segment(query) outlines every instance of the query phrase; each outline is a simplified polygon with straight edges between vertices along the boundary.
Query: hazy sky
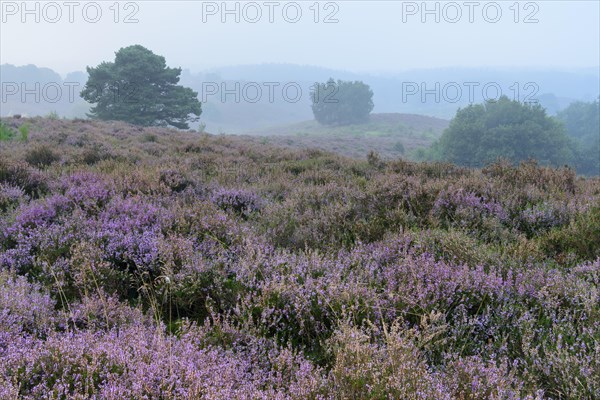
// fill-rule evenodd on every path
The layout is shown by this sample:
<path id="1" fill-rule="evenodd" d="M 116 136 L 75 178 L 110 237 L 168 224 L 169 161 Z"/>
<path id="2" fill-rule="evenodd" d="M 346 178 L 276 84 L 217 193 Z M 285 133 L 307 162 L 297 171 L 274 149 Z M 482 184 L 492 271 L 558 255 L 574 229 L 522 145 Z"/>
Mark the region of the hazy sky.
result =
<path id="1" fill-rule="evenodd" d="M 169 66 L 179 66 L 196 71 L 226 65 L 268 63 L 285 63 L 306 64 L 353 71 L 389 72 L 417 68 L 496 66 L 523 66 L 561 68 L 598 66 L 600 62 L 600 1 L 459 1 L 455 2 L 355 1 L 316 2 L 308 1 L 207 2 L 203 1 L 69 2 L 26 2 L 26 11 L 21 0 L 1 2 L 0 62 L 18 65 L 33 64 L 51 68 L 63 74 L 114 59 L 114 52 L 125 45 L 140 44 L 165 57 Z"/>

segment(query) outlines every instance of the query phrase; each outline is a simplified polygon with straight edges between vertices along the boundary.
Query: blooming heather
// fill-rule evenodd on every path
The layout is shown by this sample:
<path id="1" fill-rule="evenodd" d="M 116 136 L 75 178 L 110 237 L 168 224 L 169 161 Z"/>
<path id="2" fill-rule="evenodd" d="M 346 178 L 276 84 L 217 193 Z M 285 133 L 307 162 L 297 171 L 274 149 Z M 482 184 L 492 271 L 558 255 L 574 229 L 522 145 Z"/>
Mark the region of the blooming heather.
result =
<path id="1" fill-rule="evenodd" d="M 544 168 L 530 162 L 515 166 L 500 162 L 476 171 L 438 164 L 357 160 L 312 150 L 275 148 L 253 138 L 213 136 L 155 128 L 140 128 L 117 122 L 49 120 L 38 118 L 31 121 L 30 141 L 61 155 L 61 161 L 38 170 L 23 160 L 32 155 L 19 143 L 8 142 L 0 147 L 0 399 L 456 399 L 600 399 L 600 240 L 600 179 L 576 177 L 570 170 Z"/>

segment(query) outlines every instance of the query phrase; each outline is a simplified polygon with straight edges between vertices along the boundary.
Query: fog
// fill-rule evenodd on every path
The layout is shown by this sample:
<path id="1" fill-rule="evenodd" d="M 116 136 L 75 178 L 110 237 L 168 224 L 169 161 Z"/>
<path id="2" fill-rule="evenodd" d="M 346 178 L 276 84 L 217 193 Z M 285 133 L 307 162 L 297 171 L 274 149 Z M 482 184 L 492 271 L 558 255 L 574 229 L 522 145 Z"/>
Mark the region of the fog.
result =
<path id="1" fill-rule="evenodd" d="M 137 43 L 164 57 L 168 66 L 183 68 L 180 83 L 197 91 L 203 106 L 202 121 L 211 132 L 241 133 L 313 119 L 309 93 L 312 84 L 332 78 L 364 81 L 373 88 L 374 113 L 413 113 L 451 120 L 459 107 L 506 95 L 516 100 L 540 102 L 552 115 L 575 101 L 593 101 L 600 93 L 600 56 L 599 3 L 594 1 L 474 2 L 346 1 L 326 2 L 238 2 L 168 1 L 114 2 L 28 2 L 2 1 L 0 33 L 0 79 L 2 86 L 1 116 L 14 114 L 43 115 L 53 112 L 66 117 L 83 117 L 91 106 L 78 96 L 87 79 L 86 68 L 113 61 L 117 50 Z M 251 101 L 245 89 L 249 86 L 262 90 L 257 101 Z M 277 85 L 271 98 L 265 83 Z M 291 99 L 287 90 L 291 85 L 298 95 Z M 37 91 L 35 95 L 27 95 L 27 90 Z"/>
<path id="2" fill-rule="evenodd" d="M 140 44 L 166 57 L 169 65 L 200 71 L 217 67 L 242 64 L 283 63 L 318 66 L 355 72 L 389 73 L 418 68 L 503 66 L 558 68 L 595 67 L 599 65 L 599 3 L 595 1 L 473 2 L 340 1 L 332 2 L 232 2 L 173 1 L 111 2 L 22 2 L 2 1 L 2 14 L 0 63 L 19 65 L 33 64 L 50 68 L 64 75 L 111 59 L 117 49 L 133 44 Z"/>

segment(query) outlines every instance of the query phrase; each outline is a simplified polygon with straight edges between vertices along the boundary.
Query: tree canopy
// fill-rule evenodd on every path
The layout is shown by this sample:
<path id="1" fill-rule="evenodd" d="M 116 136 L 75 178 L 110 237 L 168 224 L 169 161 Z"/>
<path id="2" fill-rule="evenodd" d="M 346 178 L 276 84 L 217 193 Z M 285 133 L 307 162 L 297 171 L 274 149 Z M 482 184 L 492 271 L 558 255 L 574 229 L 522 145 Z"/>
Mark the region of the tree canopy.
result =
<path id="1" fill-rule="evenodd" d="M 434 148 L 439 158 L 461 165 L 480 166 L 494 161 L 499 158 L 507 159 L 515 163 L 529 159 L 537 159 L 541 164 L 557 165 L 568 163 L 573 158 L 573 144 L 565 134 L 562 124 L 555 119 L 546 115 L 546 111 L 538 104 L 521 103 L 503 96 L 498 100 L 469 106 L 459 110 Z"/>
<path id="2" fill-rule="evenodd" d="M 372 99 L 373 93 L 368 85 L 360 81 L 344 81 L 338 80 L 336 83 L 331 77 L 326 83 L 315 83 L 312 99 L 312 109 L 315 119 L 320 123 L 324 125 L 343 125 L 363 122 L 367 121 L 370 113 L 373 109 L 374 105 Z"/>
<path id="3" fill-rule="evenodd" d="M 572 103 L 565 109 L 559 112 L 557 116 L 565 125 L 568 134 L 579 139 L 586 139 L 590 136 L 598 137 L 600 130 L 600 104 L 598 100 L 591 102 L 587 102 L 577 101 Z"/>
<path id="4" fill-rule="evenodd" d="M 600 175 L 600 102 L 597 100 L 593 102 L 583 102 L 579 101 L 571 103 L 568 107 L 557 114 L 557 116 L 564 124 L 566 129 L 566 133 L 574 139 L 577 145 L 574 163 L 579 174 L 580 173 L 590 175 Z"/>
<path id="5" fill-rule="evenodd" d="M 80 96 L 94 105 L 88 114 L 91 118 L 103 120 L 117 120 L 144 126 L 171 126 L 181 129 L 189 129 L 188 122 L 198 121 L 201 111 L 201 104 L 198 99 L 198 94 L 191 89 L 178 85 L 181 68 L 168 68 L 165 59 L 140 45 L 134 45 L 117 50 L 114 62 L 103 62 L 96 67 L 87 67 L 89 78 Z"/>

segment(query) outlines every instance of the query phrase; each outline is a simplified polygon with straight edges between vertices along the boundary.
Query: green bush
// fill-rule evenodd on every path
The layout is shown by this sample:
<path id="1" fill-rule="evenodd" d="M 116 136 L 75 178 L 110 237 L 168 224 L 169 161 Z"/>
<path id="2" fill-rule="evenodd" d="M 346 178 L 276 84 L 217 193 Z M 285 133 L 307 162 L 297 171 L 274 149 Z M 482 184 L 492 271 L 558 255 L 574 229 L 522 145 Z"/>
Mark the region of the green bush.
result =
<path id="1" fill-rule="evenodd" d="M 19 139 L 24 142 L 28 141 L 29 135 L 29 129 L 30 129 L 28 124 L 24 124 L 19 127 L 19 131 L 20 135 Z"/>
<path id="2" fill-rule="evenodd" d="M 561 124 L 547 115 L 545 110 L 539 105 L 532 105 L 509 100 L 505 95 L 497 101 L 489 101 L 484 104 L 471 105 L 458 111 L 432 152 L 438 152 L 442 159 L 459 165 L 480 167 L 502 157 L 509 159 L 513 164 L 533 158 L 539 160 L 541 164 L 560 165 L 569 162 L 573 159 L 573 147 Z"/>
<path id="3" fill-rule="evenodd" d="M 568 226 L 553 230 L 541 238 L 541 248 L 549 255 L 562 259 L 566 254 L 571 253 L 575 254 L 579 259 L 593 261 L 600 256 L 600 206 L 596 206 L 585 213 L 578 215 L 576 219 Z"/>
<path id="4" fill-rule="evenodd" d="M 51 111 L 51 112 L 47 114 L 46 118 L 50 119 L 51 120 L 58 120 L 59 118 L 59 114 L 55 111 Z"/>
<path id="5" fill-rule="evenodd" d="M 0 121 L 0 142 L 3 141 L 7 141 L 11 140 L 15 137 L 15 133 L 13 129 L 4 123 Z"/>

